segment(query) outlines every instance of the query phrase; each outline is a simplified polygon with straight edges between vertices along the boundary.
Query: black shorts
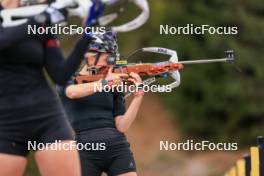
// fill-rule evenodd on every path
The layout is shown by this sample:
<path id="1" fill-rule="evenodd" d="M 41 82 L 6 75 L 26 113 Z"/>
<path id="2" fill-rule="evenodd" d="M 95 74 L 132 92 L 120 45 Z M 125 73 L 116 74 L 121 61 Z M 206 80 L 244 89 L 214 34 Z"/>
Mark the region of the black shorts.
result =
<path id="1" fill-rule="evenodd" d="M 100 135 L 91 135 L 94 133 L 88 131 L 79 135 L 77 133 L 76 139 L 78 143 L 86 144 L 89 143 L 89 147 L 85 149 L 79 151 L 81 162 L 82 172 L 82 176 L 100 176 L 104 172 L 108 174 L 108 176 L 115 176 L 126 173 L 131 172 L 136 172 L 136 164 L 132 153 L 130 149 L 130 145 L 127 141 L 124 135 L 113 135 L 113 132 L 107 139 L 107 134 L 105 128 Z M 90 140 L 90 136 L 94 136 L 93 139 L 96 138 L 99 140 Z M 104 139 L 101 138 L 102 135 Z"/>
<path id="2" fill-rule="evenodd" d="M 63 113 L 52 113 L 52 115 L 41 118 L 33 119 L 22 121 L 15 117 L 11 117 L 15 119 L 9 119 L 8 123 L 0 118 L 3 121 L 7 123 L 1 124 L 0 133 L 0 153 L 16 155 L 21 156 L 27 156 L 27 155 L 34 144 L 42 144 L 53 143 L 57 141 L 70 140 L 74 140 L 73 131 L 68 121 Z"/>

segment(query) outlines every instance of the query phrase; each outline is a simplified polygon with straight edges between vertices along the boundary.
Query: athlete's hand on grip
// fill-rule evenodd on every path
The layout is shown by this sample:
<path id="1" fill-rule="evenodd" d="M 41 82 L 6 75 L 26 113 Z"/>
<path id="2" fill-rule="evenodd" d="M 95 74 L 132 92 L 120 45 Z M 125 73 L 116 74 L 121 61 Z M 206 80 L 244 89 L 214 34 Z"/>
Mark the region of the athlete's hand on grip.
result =
<path id="1" fill-rule="evenodd" d="M 136 85 L 137 84 L 141 84 L 142 82 L 142 81 L 141 77 L 137 74 L 133 72 L 132 71 L 129 75 L 128 81 L 131 82 Z"/>
<path id="2" fill-rule="evenodd" d="M 129 77 L 128 74 L 122 73 L 112 73 L 113 69 L 111 66 L 106 77 L 106 79 L 108 82 L 112 82 L 112 85 L 121 85 L 124 79 L 127 79 Z"/>

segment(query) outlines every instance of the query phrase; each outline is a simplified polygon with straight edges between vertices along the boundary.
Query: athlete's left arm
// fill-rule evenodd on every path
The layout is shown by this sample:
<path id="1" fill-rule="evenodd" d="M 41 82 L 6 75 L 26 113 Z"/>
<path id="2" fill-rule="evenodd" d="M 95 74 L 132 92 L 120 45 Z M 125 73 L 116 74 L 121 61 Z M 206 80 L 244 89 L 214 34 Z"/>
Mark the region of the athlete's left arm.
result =
<path id="1" fill-rule="evenodd" d="M 132 124 L 136 117 L 138 113 L 141 103 L 142 102 L 144 93 L 143 93 L 135 95 L 135 96 L 125 113 L 122 115 L 117 115 L 115 118 L 115 123 L 118 130 L 123 133 L 127 131 Z M 132 78 L 134 83 L 142 83 L 142 81 L 139 75 L 134 73 L 129 74 Z M 119 99 L 115 105 L 116 107 L 117 105 L 117 103 L 122 105 L 122 102 L 124 106 L 124 100 L 120 100 L 122 99 L 120 97 Z"/>

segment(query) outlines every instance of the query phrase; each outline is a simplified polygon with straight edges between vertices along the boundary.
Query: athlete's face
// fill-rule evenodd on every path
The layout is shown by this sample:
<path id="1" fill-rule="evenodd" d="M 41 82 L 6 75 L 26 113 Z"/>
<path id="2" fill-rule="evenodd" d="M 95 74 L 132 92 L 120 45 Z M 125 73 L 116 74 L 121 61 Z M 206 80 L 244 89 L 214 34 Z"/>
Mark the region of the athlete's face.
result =
<path id="1" fill-rule="evenodd" d="M 88 67 L 89 66 L 95 66 L 96 59 L 99 53 L 91 52 L 87 52 L 89 53 L 86 53 L 85 57 L 87 60 Z M 98 61 L 96 65 L 99 66 L 106 66 L 107 64 L 107 59 L 109 55 L 108 53 L 100 53 L 100 56 Z"/>

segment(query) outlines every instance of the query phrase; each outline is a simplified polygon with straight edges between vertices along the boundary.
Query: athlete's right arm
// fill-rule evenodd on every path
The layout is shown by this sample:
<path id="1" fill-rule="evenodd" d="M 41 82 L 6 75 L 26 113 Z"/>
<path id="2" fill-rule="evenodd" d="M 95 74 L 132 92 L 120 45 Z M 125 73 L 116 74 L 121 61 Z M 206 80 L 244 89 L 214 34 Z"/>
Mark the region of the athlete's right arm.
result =
<path id="1" fill-rule="evenodd" d="M 88 83 L 80 84 L 72 84 L 68 86 L 65 90 L 65 93 L 67 97 L 71 99 L 75 99 L 84 97 L 89 96 L 97 92 L 102 92 L 103 90 L 103 86 L 101 80 L 97 81 Z M 123 76 L 124 77 L 128 77 L 127 74 L 113 74 L 110 69 L 106 79 L 108 79 L 109 75 L 111 74 L 113 84 L 111 85 L 117 85 L 121 84 Z M 114 80 L 113 78 L 114 76 Z"/>
<path id="2" fill-rule="evenodd" d="M 81 84 L 76 84 L 70 85 L 65 89 L 65 93 L 68 98 L 72 99 L 76 99 L 92 95 L 93 94 L 96 92 L 100 92 L 102 89 L 102 85 L 101 81 L 96 81 L 94 82 L 87 83 Z"/>

